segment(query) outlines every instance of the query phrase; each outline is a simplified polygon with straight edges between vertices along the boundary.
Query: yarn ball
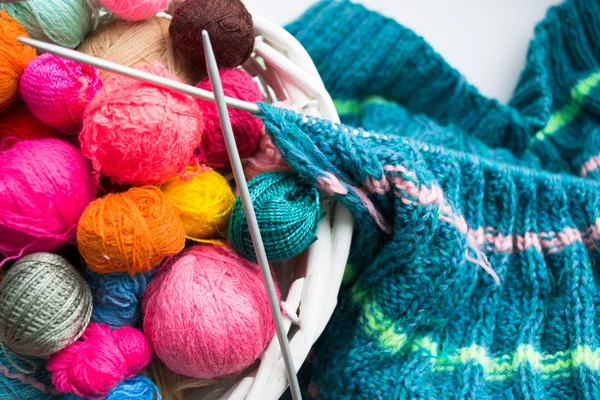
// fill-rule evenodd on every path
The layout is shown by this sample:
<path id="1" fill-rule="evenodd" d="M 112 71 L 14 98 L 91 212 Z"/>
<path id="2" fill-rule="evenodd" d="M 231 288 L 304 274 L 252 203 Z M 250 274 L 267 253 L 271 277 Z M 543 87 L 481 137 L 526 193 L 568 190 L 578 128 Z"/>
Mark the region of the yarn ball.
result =
<path id="1" fill-rule="evenodd" d="M 158 387 L 148 378 L 144 376 L 139 376 L 137 377 L 128 379 L 124 381 L 110 391 L 104 400 L 128 400 L 132 399 L 139 400 L 160 400 L 161 398 Z M 64 396 L 64 400 L 83 400 L 85 399 L 74 394 L 68 394 Z"/>
<path id="2" fill-rule="evenodd" d="M 167 10 L 170 2 L 169 0 L 98 0 L 99 4 L 106 9 L 119 18 L 129 21 L 138 21 L 147 19 L 153 16 L 159 12 Z"/>
<path id="3" fill-rule="evenodd" d="M 65 259 L 57 255 L 49 253 L 34 253 L 18 260 L 9 271 L 0 285 L 0 339 L 13 351 L 20 354 L 41 357 L 45 357 L 63 349 L 76 341 L 83 333 L 90 320 L 92 309 L 92 299 L 89 287 L 72 265 Z"/>
<path id="4" fill-rule="evenodd" d="M 318 190 L 304 182 L 294 173 L 272 172 L 256 176 L 248 184 L 251 198 L 254 206 L 266 253 L 269 261 L 278 261 L 291 258 L 301 253 L 317 240 L 316 233 L 322 215 Z M 255 261 L 256 257 L 243 207 L 238 196 L 235 202 L 232 212 L 229 228 L 229 240 L 232 246 L 239 254 L 248 259 Z"/>
<path id="5" fill-rule="evenodd" d="M 185 247 L 185 233 L 183 225 L 171 203 L 166 200 L 158 188 L 148 186 L 140 188 L 133 188 L 124 193 L 110 194 L 91 203 L 83 212 L 77 230 L 77 240 L 79 251 L 91 270 L 97 273 L 125 273 L 133 274 L 147 272 L 163 261 L 165 257 L 177 254 Z"/>
<path id="6" fill-rule="evenodd" d="M 265 349 L 274 334 L 274 326 L 266 292 L 259 267 L 237 255 L 232 249 L 218 245 L 198 245 L 190 248 L 168 264 L 151 283 L 143 298 L 143 328 L 157 355 L 168 368 L 180 374 L 201 379 L 208 379 L 235 375 L 251 365 Z"/>
<path id="7" fill-rule="evenodd" d="M 46 362 L 42 359 L 30 357 L 24 357 L 16 354 L 10 351 L 4 346 L 0 346 L 0 369 L 3 371 L 0 375 L 0 398 L 4 400 L 14 399 L 25 400 L 42 400 L 51 399 L 50 394 L 54 392 L 51 382 L 50 376 L 46 368 Z"/>
<path id="8" fill-rule="evenodd" d="M 113 331 L 109 326 L 91 322 L 79 340 L 59 352 L 52 355 L 49 359 L 47 367 L 52 375 L 52 381 L 58 391 L 65 393 L 72 393 L 82 397 L 91 398 L 105 396 L 118 385 L 125 380 L 134 377 L 150 363 L 152 356 L 152 349 L 150 343 L 141 331 L 131 327 L 124 327 Z"/>
<path id="9" fill-rule="evenodd" d="M 0 113 L 7 108 L 16 100 L 18 93 L 19 79 L 28 63 L 36 56 L 36 51 L 32 47 L 22 44 L 16 40 L 18 36 L 28 36 L 23 27 L 16 19 L 11 17 L 4 11 L 0 11 Z"/>
<path id="10" fill-rule="evenodd" d="M 82 126 L 84 113 L 88 105 L 103 85 L 94 67 L 83 64 L 47 53 L 32 60 L 23 72 L 20 82 L 20 92 L 23 99 L 33 114 L 40 120 L 62 132 L 79 134 Z"/>
<path id="11" fill-rule="evenodd" d="M 137 324 L 141 318 L 141 296 L 146 290 L 148 283 L 154 274 L 150 272 L 132 275 L 120 273 L 104 274 L 98 274 L 86 268 L 84 276 L 90 287 L 93 299 L 92 321 L 98 323 L 107 324 L 113 329 L 125 326 L 132 326 Z"/>
<path id="12" fill-rule="evenodd" d="M 179 5 L 175 10 L 170 28 L 170 33 L 174 43 L 184 56 L 197 65 L 199 69 L 205 69 L 205 57 L 201 33 L 204 29 L 209 33 L 216 60 L 220 68 L 233 68 L 241 65 L 248 59 L 253 51 L 255 36 L 252 17 L 241 0 L 187 0 Z"/>
<path id="13" fill-rule="evenodd" d="M 215 103 L 203 100 L 197 100 L 203 115 L 205 124 L 202 146 L 206 164 L 219 168 L 226 167 L 229 163 L 228 154 L 217 110 Z M 245 158 L 249 157 L 255 153 L 259 146 L 262 135 L 263 122 L 245 110 L 230 109 L 229 114 L 240 157 Z M 224 94 L 227 96 L 250 102 L 262 101 L 262 95 L 257 83 L 253 81 L 251 76 L 239 69 L 220 70 Z M 207 78 L 198 85 L 201 89 L 212 91 L 211 81 Z"/>
<path id="14" fill-rule="evenodd" d="M 0 4 L 0 9 L 4 9 L 21 23 L 31 38 L 46 41 L 50 41 L 65 47 L 74 48 L 88 35 L 94 27 L 97 13 L 90 5 L 90 1 L 86 0 L 29 0 L 18 2 Z"/>
<path id="15" fill-rule="evenodd" d="M 7 138 L 13 138 L 17 141 L 23 139 L 35 139 L 50 138 L 59 136 L 55 129 L 40 121 L 31 113 L 29 109 L 21 99 L 17 99 L 4 113 L 0 114 L 0 142 Z"/>
<path id="16" fill-rule="evenodd" d="M 140 67 L 157 61 L 166 66 L 167 70 L 176 76 L 184 83 L 194 85 L 202 78 L 188 64 L 183 56 L 173 46 L 169 33 L 170 19 L 157 16 L 144 21 L 136 22 L 131 22 L 115 19 L 106 24 L 81 43 L 78 50 L 84 53 L 131 67 Z M 100 77 L 105 81 L 112 75 L 111 71 L 99 70 Z"/>
<path id="17" fill-rule="evenodd" d="M 41 251 L 53 251 L 74 239 L 79 218 L 90 202 L 96 198 L 97 188 L 92 175 L 89 163 L 76 147 L 58 139 L 23 140 L 4 151 L 0 152 L 0 254 L 10 256 Z"/>
<path id="18" fill-rule="evenodd" d="M 228 223 L 235 197 L 226 179 L 216 171 L 206 170 L 195 174 L 190 177 L 176 177 L 159 186 L 164 195 L 174 206 L 179 213 L 185 228 L 186 235 L 192 239 L 202 239 L 210 237 L 226 228 Z"/>
<path id="19" fill-rule="evenodd" d="M 185 171 L 187 165 L 194 160 L 194 150 L 200 144 L 203 125 L 201 113 L 196 101 L 191 97 L 122 76 L 114 76 L 105 82 L 104 86 L 92 101 L 85 112 L 83 129 L 80 135 L 81 148 L 84 154 L 90 159 L 95 170 L 107 176 L 117 183 L 135 185 L 158 184 Z M 176 80 L 160 63 L 156 62 L 142 69 L 154 74 Z"/>

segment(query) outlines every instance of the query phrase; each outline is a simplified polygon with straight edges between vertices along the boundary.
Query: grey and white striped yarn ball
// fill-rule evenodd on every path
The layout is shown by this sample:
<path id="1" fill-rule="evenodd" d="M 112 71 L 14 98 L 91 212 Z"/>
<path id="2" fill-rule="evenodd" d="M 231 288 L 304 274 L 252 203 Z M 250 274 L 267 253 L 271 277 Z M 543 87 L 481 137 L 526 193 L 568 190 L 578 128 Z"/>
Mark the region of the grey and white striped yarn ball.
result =
<path id="1" fill-rule="evenodd" d="M 35 253 L 19 259 L 8 272 L 0 285 L 0 340 L 14 352 L 23 355 L 46 357 L 74 343 L 82 334 L 90 321 L 92 309 L 92 298 L 90 290 L 86 282 L 69 262 L 60 256 L 48 253 Z"/>

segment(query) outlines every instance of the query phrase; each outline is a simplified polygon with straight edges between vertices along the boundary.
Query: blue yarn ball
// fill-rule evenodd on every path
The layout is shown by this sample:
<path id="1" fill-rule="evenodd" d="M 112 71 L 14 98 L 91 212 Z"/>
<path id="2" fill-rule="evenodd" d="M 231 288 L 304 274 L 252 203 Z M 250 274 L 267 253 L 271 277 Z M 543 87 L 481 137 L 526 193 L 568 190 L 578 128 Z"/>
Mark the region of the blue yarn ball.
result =
<path id="1" fill-rule="evenodd" d="M 308 184 L 293 173 L 269 172 L 254 177 L 248 184 L 251 198 L 254 206 L 266 253 L 269 261 L 278 261 L 291 258 L 301 253 L 317 239 L 316 232 L 322 216 L 319 191 Z M 257 261 L 244 210 L 239 197 L 235 200 L 230 221 L 228 237 L 231 245 L 240 255 L 252 261 Z"/>
<path id="2" fill-rule="evenodd" d="M 124 381 L 109 392 L 103 400 L 128 400 L 132 399 L 139 400 L 161 400 L 161 396 L 157 387 L 150 379 L 144 376 L 139 376 Z M 83 398 L 73 394 L 66 394 L 63 400 L 82 400 Z"/>
<path id="3" fill-rule="evenodd" d="M 113 329 L 125 326 L 134 326 L 141 320 L 141 297 L 146 290 L 148 284 L 154 274 L 153 272 L 142 273 L 133 275 L 119 273 L 105 274 L 98 274 L 86 268 L 84 276 L 89 285 L 92 292 L 93 302 L 92 321 L 98 323 L 107 324 Z"/>

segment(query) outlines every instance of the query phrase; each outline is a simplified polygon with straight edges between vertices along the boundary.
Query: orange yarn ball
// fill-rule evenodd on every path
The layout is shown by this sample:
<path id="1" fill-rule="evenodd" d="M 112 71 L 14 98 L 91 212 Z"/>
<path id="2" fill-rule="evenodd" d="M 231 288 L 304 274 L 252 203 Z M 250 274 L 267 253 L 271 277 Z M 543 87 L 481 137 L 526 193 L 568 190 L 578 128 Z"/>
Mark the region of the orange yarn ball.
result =
<path id="1" fill-rule="evenodd" d="M 36 119 L 22 100 L 18 99 L 13 105 L 0 115 L 0 142 L 7 138 L 24 139 L 26 140 L 59 137 L 59 134 L 51 127 Z"/>
<path id="2" fill-rule="evenodd" d="M 36 55 L 35 49 L 29 46 L 22 44 L 17 41 L 18 36 L 28 36 L 22 25 L 15 19 L 11 17 L 2 9 L 0 12 L 0 112 L 4 111 L 8 106 L 14 102 L 17 97 L 19 84 L 19 79 L 26 66 Z"/>
<path id="3" fill-rule="evenodd" d="M 175 255 L 184 249 L 185 241 L 185 233 L 183 224 L 170 202 L 165 199 L 159 189 L 153 186 L 129 189 L 126 193 L 110 194 L 91 203 L 84 212 L 78 224 L 77 237 L 79 251 L 92 271 L 99 273 L 107 273 L 124 272 L 132 274 L 150 271 L 155 266 L 161 263 L 166 257 Z"/>

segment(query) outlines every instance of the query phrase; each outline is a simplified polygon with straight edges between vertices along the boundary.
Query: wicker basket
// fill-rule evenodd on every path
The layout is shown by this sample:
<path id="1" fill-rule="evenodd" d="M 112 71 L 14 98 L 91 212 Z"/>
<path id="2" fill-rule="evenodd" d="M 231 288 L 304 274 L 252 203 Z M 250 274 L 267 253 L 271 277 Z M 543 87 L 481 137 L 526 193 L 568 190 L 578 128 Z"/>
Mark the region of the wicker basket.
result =
<path id="1" fill-rule="evenodd" d="M 283 299 L 282 306 L 286 315 L 285 320 L 295 365 L 298 370 L 307 358 L 309 351 L 324 329 L 334 310 L 348 255 L 352 236 L 353 220 L 348 210 L 330 200 L 324 199 L 322 206 L 325 215 L 318 229 L 318 239 L 305 254 L 289 262 L 277 264 L 275 268 Z M 332 99 L 327 92 L 311 59 L 300 43 L 282 28 L 253 13 L 257 41 L 253 57 L 244 66 L 245 70 L 256 77 L 262 85 L 270 102 L 286 100 L 312 114 L 334 121 L 339 121 Z M 186 395 L 186 399 L 221 399 L 276 400 L 283 394 L 288 385 L 285 368 L 276 336 L 268 346 L 259 363 L 239 376 L 223 381 L 216 385 L 192 390 Z"/>

